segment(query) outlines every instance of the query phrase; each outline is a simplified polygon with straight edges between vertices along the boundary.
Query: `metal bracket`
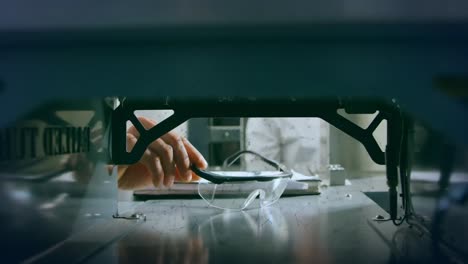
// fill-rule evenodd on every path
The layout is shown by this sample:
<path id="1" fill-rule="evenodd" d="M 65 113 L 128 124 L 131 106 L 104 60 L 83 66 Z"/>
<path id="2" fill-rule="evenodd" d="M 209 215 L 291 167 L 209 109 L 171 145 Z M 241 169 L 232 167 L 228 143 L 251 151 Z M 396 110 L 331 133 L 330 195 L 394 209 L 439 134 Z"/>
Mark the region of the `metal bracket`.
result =
<path id="1" fill-rule="evenodd" d="M 376 163 L 381 165 L 385 165 L 385 153 L 381 149 L 375 139 L 373 133 L 378 126 L 384 118 L 383 112 L 379 112 L 378 114 L 371 123 L 368 128 L 364 129 L 358 126 L 349 120 L 342 116 L 336 112 L 331 113 L 327 113 L 322 116 L 322 119 L 326 121 L 348 135 L 362 143 L 372 160 Z"/>
<path id="2" fill-rule="evenodd" d="M 202 102 L 192 100 L 174 99 L 171 103 L 167 98 L 163 101 L 127 100 L 112 112 L 111 155 L 111 163 L 116 164 L 133 164 L 139 160 L 147 147 L 151 142 L 191 118 L 202 117 L 315 117 L 321 118 L 350 136 L 362 143 L 373 161 L 381 165 L 385 164 L 385 153 L 380 148 L 372 134 L 381 122 L 386 119 L 388 123 L 393 122 L 395 115 L 395 109 L 382 101 L 359 101 L 336 99 L 318 100 L 303 100 L 291 99 L 282 101 L 274 100 L 255 101 L 238 99 L 222 100 L 206 100 Z M 174 109 L 174 114 L 147 131 L 140 123 L 134 113 L 135 110 L 151 110 Z M 363 129 L 337 113 L 337 109 L 344 109 L 348 112 L 357 113 L 373 113 L 378 110 L 379 113 L 367 128 Z M 126 151 L 126 121 L 131 121 L 140 133 L 140 138 L 130 153 Z M 356 109 L 355 104 L 363 104 L 369 107 Z M 388 131 L 393 135 L 395 131 Z"/>
<path id="3" fill-rule="evenodd" d="M 146 222 L 146 215 L 142 213 L 135 213 L 128 216 L 124 215 L 121 215 L 117 213 L 116 213 L 111 216 L 115 219 L 136 220 L 144 220 L 142 221 Z"/>

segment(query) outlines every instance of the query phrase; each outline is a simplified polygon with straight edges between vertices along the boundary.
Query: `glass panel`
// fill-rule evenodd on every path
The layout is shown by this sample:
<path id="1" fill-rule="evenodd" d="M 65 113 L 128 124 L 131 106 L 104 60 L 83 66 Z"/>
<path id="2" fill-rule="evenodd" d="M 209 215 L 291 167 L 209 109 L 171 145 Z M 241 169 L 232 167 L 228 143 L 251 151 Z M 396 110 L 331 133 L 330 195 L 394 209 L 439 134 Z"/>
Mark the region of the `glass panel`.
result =
<path id="1" fill-rule="evenodd" d="M 2 259 L 9 263 L 16 263 L 32 259 L 37 255 L 59 244 L 73 235 L 83 232 L 104 219 L 108 220 L 116 212 L 115 201 L 117 194 L 116 186 L 117 182 L 116 173 L 106 163 L 108 137 L 105 132 L 109 129 L 109 120 L 111 108 L 101 100 L 70 100 L 45 104 L 24 116 L 8 126 L 0 128 L 0 195 L 2 202 L 0 209 L 1 219 L 0 223 L 2 235 L 6 238 L 0 244 L 3 254 Z M 96 244 L 108 242 L 97 239 Z M 84 255 L 88 250 L 83 249 Z"/>

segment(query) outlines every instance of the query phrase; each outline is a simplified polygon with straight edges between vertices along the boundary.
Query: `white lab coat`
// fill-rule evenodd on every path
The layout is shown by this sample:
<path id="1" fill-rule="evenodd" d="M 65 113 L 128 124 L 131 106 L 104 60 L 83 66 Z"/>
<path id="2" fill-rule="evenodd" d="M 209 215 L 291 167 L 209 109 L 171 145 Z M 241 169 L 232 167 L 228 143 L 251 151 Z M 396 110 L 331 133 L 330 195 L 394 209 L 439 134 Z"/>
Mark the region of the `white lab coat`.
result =
<path id="1" fill-rule="evenodd" d="M 312 175 L 325 170 L 329 162 L 329 127 L 327 123 L 318 118 L 249 118 L 247 122 L 246 131 L 246 149 L 254 151 L 266 157 L 280 162 L 288 167 L 306 175 Z M 244 160 L 248 170 L 268 169 L 268 167 L 258 159 L 256 159 L 251 155 L 246 155 Z"/>

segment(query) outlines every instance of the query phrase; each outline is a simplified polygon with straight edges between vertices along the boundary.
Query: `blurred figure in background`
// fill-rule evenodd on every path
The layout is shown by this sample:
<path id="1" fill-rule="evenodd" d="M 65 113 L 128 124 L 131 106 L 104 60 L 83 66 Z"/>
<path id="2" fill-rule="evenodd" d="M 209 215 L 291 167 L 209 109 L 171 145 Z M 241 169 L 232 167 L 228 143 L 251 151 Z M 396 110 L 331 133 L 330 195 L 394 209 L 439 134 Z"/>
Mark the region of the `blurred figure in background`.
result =
<path id="1" fill-rule="evenodd" d="M 275 160 L 296 171 L 305 175 L 313 175 L 325 170 L 329 163 L 329 127 L 327 123 L 318 118 L 249 118 L 246 127 L 246 149 L 254 151 L 268 158 Z M 251 155 L 246 155 L 244 160 L 248 170 L 255 170 L 268 169 L 268 165 L 265 164 Z"/>

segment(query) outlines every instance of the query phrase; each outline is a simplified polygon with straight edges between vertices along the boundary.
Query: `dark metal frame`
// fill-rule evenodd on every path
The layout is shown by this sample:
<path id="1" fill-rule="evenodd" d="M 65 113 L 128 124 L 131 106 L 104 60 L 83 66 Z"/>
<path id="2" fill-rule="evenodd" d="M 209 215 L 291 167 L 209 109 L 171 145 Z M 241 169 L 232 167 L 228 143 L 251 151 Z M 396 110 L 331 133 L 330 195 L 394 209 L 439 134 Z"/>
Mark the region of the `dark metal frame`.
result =
<path id="1" fill-rule="evenodd" d="M 110 161 L 114 164 L 133 164 L 139 160 L 150 143 L 176 127 L 191 118 L 214 117 L 317 117 L 322 119 L 362 143 L 372 160 L 378 164 L 386 165 L 386 173 L 390 199 L 390 216 L 393 220 L 397 219 L 397 203 L 398 167 L 400 162 L 402 138 L 403 134 L 402 129 L 403 116 L 396 101 L 343 98 L 316 99 L 312 98 L 272 98 L 268 99 L 228 97 L 208 98 L 171 98 L 167 97 L 153 100 L 131 99 L 127 98 L 121 102 L 120 106 L 113 111 L 112 118 L 110 153 Z M 135 115 L 134 110 L 162 110 L 169 109 L 174 111 L 173 115 L 159 123 L 151 129 L 146 130 Z M 367 114 L 379 112 L 367 128 L 363 129 L 338 113 L 339 108 L 351 114 Z M 127 153 L 126 142 L 126 127 L 127 121 L 131 121 L 141 135 L 131 151 Z M 384 151 L 380 148 L 373 135 L 375 130 L 383 120 L 387 121 L 387 143 Z"/>

